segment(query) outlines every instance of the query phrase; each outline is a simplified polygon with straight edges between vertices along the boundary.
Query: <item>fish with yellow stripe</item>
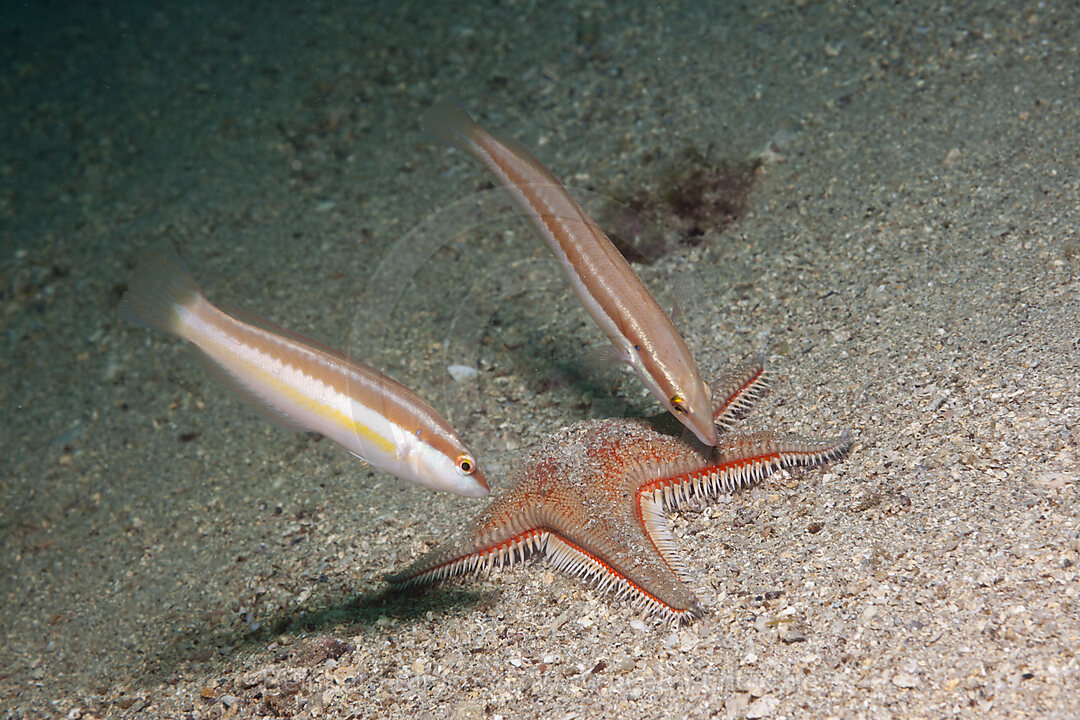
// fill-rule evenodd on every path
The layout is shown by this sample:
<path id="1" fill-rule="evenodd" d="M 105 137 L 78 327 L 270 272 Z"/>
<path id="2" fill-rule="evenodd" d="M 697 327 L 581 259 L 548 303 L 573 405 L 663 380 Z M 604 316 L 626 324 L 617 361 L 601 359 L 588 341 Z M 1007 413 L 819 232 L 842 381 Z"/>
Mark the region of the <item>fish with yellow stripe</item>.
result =
<path id="1" fill-rule="evenodd" d="M 169 245 L 154 247 L 142 255 L 120 308 L 123 318 L 163 330 L 190 342 L 209 369 L 237 394 L 271 420 L 287 427 L 321 433 L 371 465 L 409 482 L 470 497 L 483 497 L 490 491 L 475 458 L 448 423 L 427 401 L 390 377 L 331 348 L 271 324 L 243 318 L 240 312 L 228 313 L 212 304 Z"/>

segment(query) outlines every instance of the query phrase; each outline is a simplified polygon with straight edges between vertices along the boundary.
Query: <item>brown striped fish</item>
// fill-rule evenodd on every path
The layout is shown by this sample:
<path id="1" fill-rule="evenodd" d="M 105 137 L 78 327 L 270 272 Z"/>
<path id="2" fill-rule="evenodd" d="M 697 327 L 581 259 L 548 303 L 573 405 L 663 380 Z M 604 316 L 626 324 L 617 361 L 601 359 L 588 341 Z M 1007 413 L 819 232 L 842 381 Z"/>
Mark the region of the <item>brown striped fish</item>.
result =
<path id="1" fill-rule="evenodd" d="M 513 142 L 494 137 L 454 103 L 439 103 L 424 119 L 425 130 L 476 159 L 494 174 L 554 254 L 583 306 L 614 344 L 621 359 L 629 364 L 651 393 L 702 442 L 713 447 L 718 443 L 718 432 L 712 419 L 709 391 L 686 344 L 668 316 L 603 231 L 568 193 L 556 177 L 525 149 Z"/>

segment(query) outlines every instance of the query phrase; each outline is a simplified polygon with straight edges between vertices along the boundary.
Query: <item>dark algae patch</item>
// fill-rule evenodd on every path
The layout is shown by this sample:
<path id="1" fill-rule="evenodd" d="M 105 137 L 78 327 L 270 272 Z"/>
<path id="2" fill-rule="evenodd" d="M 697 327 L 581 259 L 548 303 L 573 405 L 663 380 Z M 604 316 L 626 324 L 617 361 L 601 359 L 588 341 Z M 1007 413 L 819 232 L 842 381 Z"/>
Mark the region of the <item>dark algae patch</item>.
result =
<path id="1" fill-rule="evenodd" d="M 744 215 L 761 160 L 756 158 L 738 159 L 713 157 L 713 146 L 709 145 L 703 152 L 692 146 L 687 146 L 661 168 L 653 179 L 637 183 L 637 190 L 621 193 L 620 206 L 600 221 L 624 256 L 632 262 L 649 264 L 677 249 L 698 246 L 707 235 L 720 233 Z M 643 159 L 647 164 L 653 157 L 647 154 Z"/>

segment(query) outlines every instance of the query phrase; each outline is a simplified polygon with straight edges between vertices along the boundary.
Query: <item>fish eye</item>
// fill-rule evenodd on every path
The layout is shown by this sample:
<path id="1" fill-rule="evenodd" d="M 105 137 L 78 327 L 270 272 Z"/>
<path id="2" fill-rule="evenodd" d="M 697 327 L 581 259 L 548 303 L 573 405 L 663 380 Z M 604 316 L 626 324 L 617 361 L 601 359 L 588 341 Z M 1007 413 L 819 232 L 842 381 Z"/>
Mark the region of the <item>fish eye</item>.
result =
<path id="1" fill-rule="evenodd" d="M 456 463 L 458 470 L 465 475 L 471 475 L 475 469 L 475 462 L 473 458 L 466 454 L 462 454 L 457 458 Z"/>
<path id="2" fill-rule="evenodd" d="M 685 414 L 689 412 L 689 410 L 683 398 L 678 395 L 673 395 L 669 401 L 673 409 L 678 412 Z"/>

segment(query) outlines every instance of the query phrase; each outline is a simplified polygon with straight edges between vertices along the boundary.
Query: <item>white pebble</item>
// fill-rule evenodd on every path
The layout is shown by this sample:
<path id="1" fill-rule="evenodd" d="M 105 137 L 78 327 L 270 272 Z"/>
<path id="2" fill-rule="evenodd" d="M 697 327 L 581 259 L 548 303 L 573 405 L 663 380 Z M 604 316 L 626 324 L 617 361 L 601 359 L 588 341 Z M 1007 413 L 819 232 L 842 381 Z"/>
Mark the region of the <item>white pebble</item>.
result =
<path id="1" fill-rule="evenodd" d="M 478 374 L 478 369 L 466 365 L 452 364 L 447 367 L 447 371 L 456 382 L 461 382 L 475 378 Z"/>
<path id="2" fill-rule="evenodd" d="M 765 696 L 756 700 L 747 707 L 744 712 L 744 717 L 748 719 L 768 718 L 775 714 L 778 706 L 778 701 L 775 697 L 769 696 Z"/>
<path id="3" fill-rule="evenodd" d="M 915 676 L 911 674 L 902 672 L 896 674 L 891 678 L 891 682 L 896 686 L 900 688 L 913 689 L 919 687 L 920 683 L 919 679 Z"/>

